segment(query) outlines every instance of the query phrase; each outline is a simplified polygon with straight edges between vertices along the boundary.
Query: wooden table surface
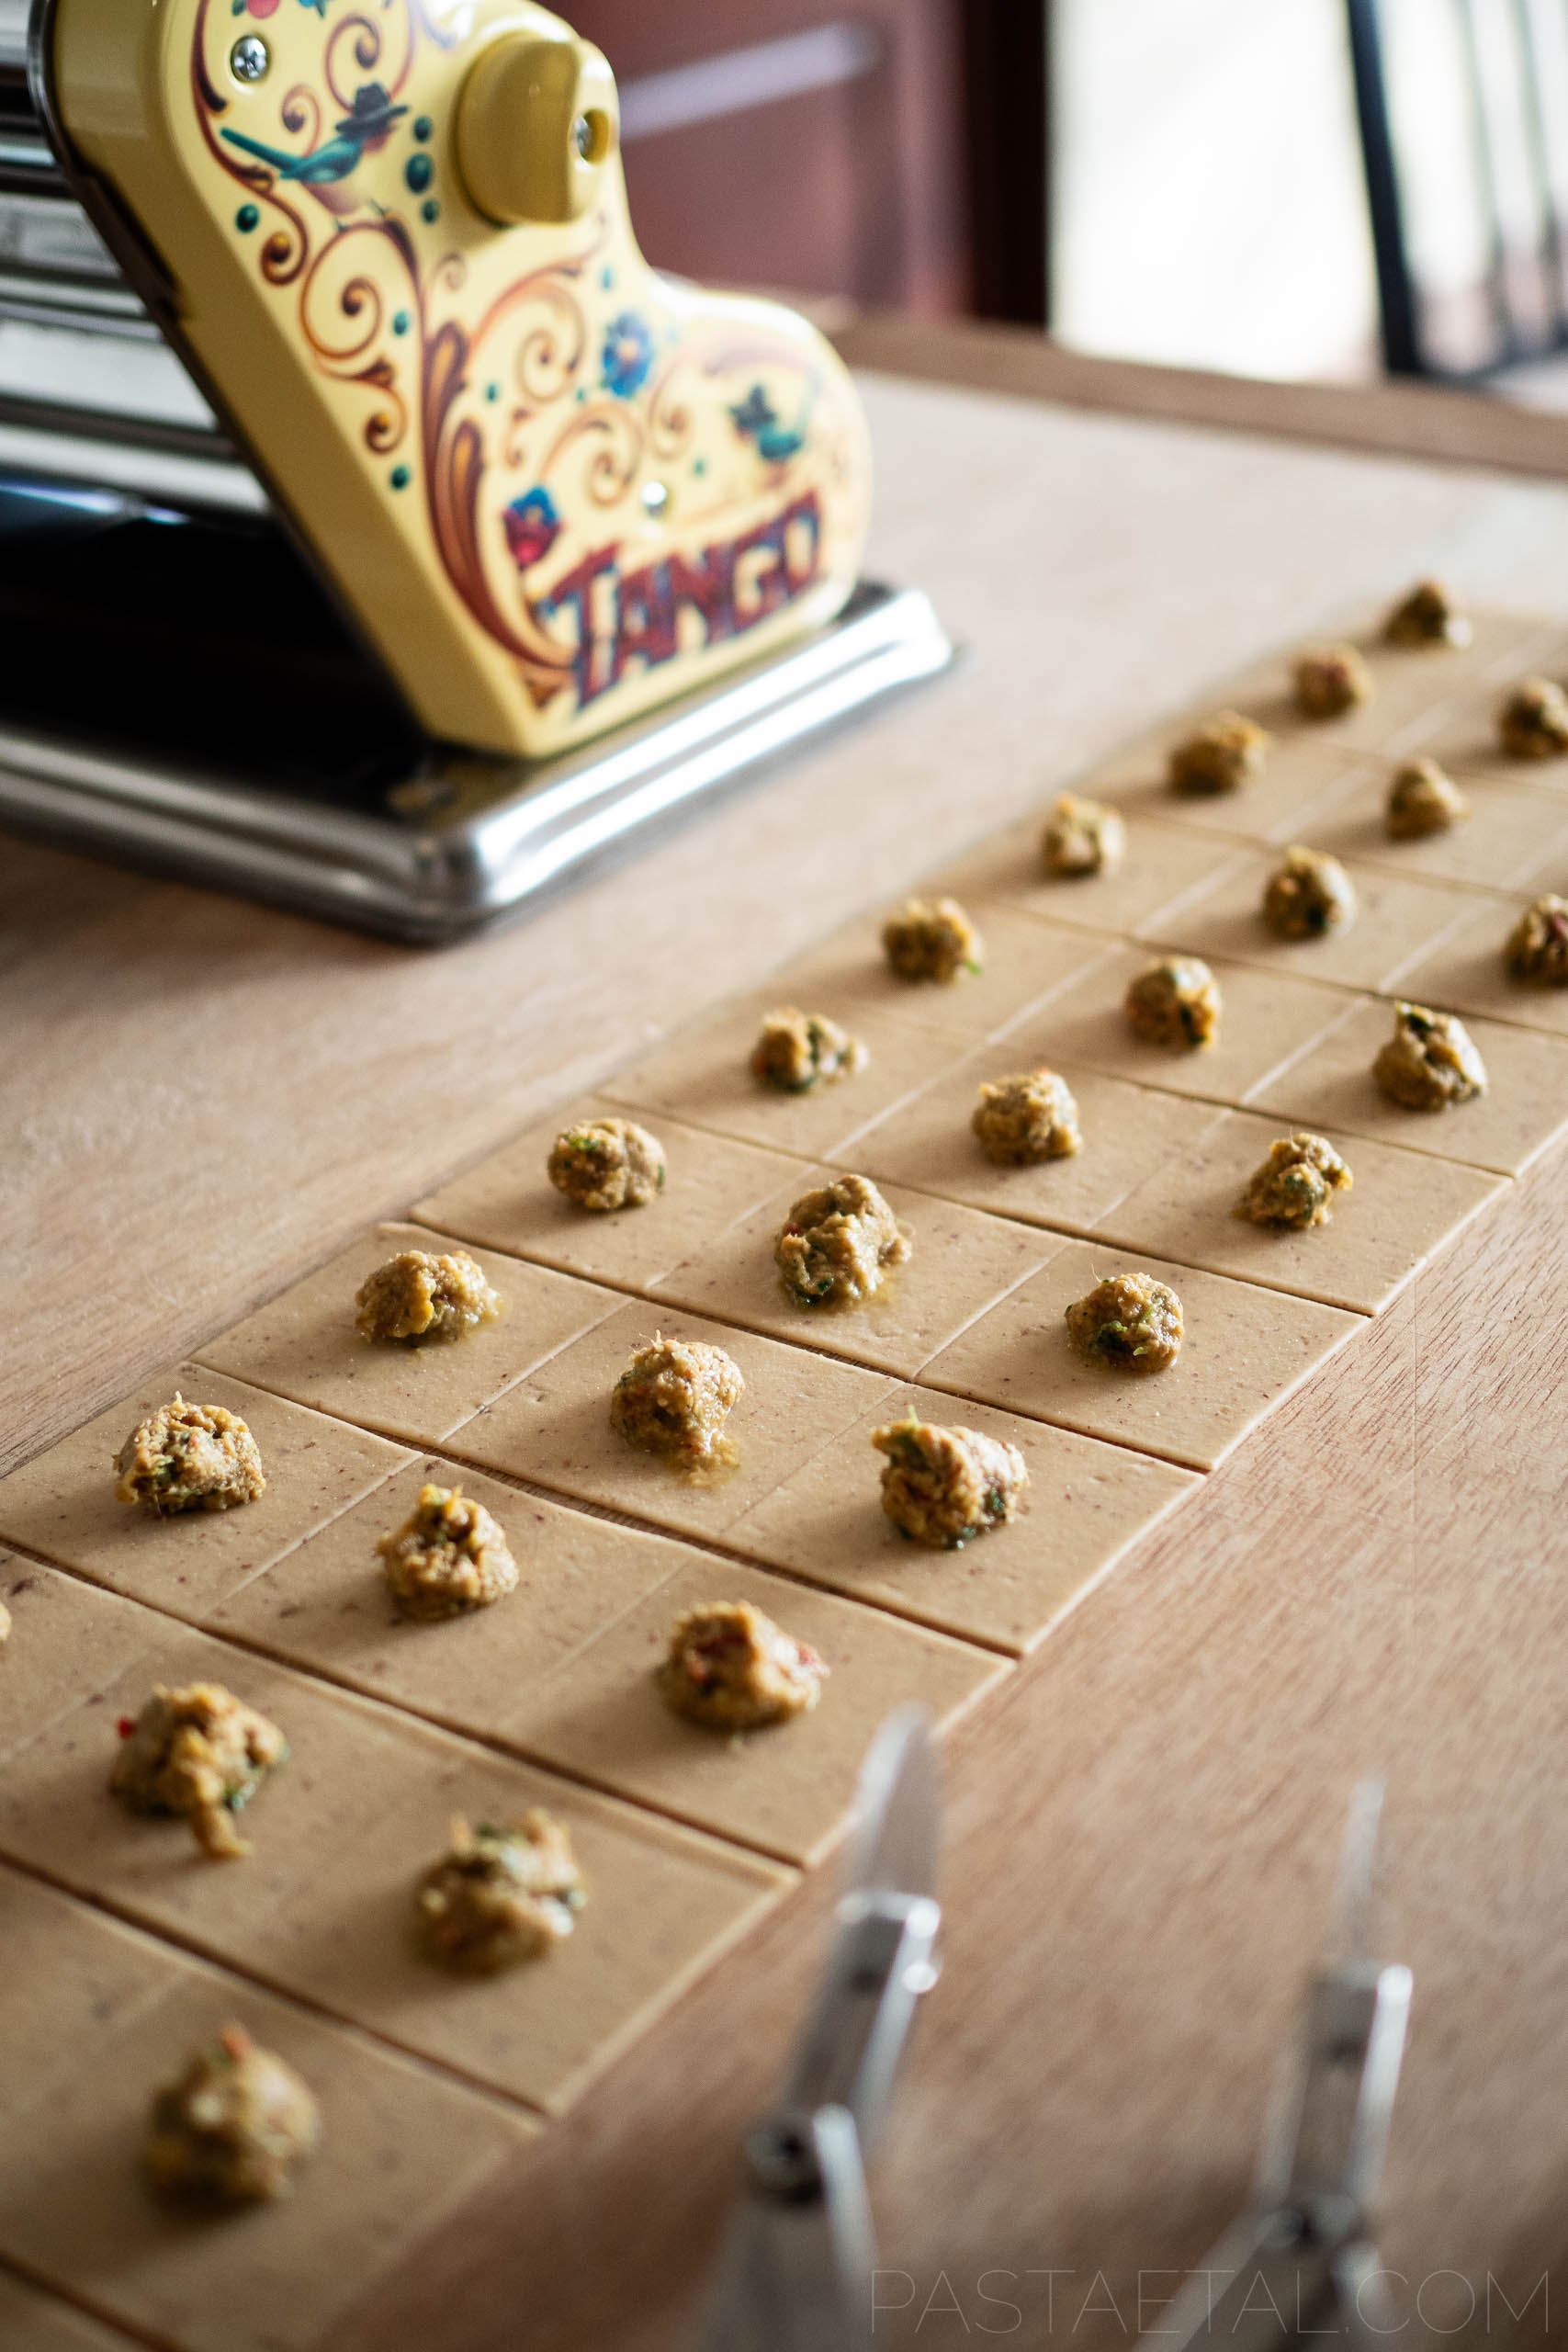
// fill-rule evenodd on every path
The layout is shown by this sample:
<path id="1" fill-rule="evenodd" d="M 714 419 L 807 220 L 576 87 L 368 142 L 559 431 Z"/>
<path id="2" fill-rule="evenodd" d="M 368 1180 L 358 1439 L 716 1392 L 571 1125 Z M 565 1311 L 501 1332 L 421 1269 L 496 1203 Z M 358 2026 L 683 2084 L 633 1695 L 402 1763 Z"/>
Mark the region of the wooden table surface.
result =
<path id="1" fill-rule="evenodd" d="M 1388 1775 L 1386 1949 L 1416 1970 L 1414 2030 L 1388 2169 L 1384 2247 L 1413 2315 L 1404 2333 L 1538 2337 L 1568 2231 L 1568 1675 L 1564 1671 L 1568 1408 L 1561 1371 L 1568 1213 L 1562 1153 L 1549 1157 L 1068 1623 L 950 1751 L 947 1972 L 928 2006 L 875 2189 L 886 2273 L 879 2340 L 942 2351 L 993 2333 L 1019 2343 L 1126 2341 L 1201 2256 L 1246 2189 L 1275 2056 L 1317 1946 L 1348 1790 L 1367 1770 Z M 875 568 L 927 588 L 970 652 L 958 675 L 705 815 L 506 932 L 444 953 L 401 950 L 8 841 L 0 855 L 7 1321 L 0 1374 L 0 1465 L 16 1463 L 502 1138 L 552 1099 L 585 1089 L 651 1034 L 761 975 L 852 910 L 884 899 L 1217 673 L 1428 568 L 1481 599 L 1568 614 L 1568 428 L 1474 403 L 1446 423 L 1408 394 L 1337 395 L 1331 418 L 1296 391 L 1210 390 L 1201 424 L 1159 422 L 1154 370 L 1100 370 L 1094 388 L 1006 339 L 856 329 L 851 352 L 960 383 L 866 377 L 880 470 Z M 730 2181 L 740 2127 L 765 2093 L 815 1962 L 830 1886 L 810 1883 L 360 2313 L 332 2352 L 649 2352 L 673 2343 Z"/>

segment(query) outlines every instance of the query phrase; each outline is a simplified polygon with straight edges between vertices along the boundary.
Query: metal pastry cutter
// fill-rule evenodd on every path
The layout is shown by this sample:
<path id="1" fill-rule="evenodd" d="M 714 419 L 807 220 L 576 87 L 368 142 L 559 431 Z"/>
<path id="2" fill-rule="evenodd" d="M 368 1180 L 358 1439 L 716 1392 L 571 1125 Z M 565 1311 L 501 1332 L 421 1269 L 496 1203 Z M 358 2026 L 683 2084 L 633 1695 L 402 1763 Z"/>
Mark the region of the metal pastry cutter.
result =
<path id="1" fill-rule="evenodd" d="M 889 1718 L 868 1752 L 859 1784 L 855 1821 L 827 1962 L 775 2103 L 745 2143 L 746 2185 L 722 2254 L 709 2312 L 697 2343 L 706 2352 L 870 2352 L 875 2250 L 864 2170 L 885 2119 L 902 2051 L 919 2000 L 936 1982 L 935 1942 L 942 1914 L 933 1895 L 940 1809 L 939 1772 L 926 1717 L 912 1708 Z"/>
<path id="2" fill-rule="evenodd" d="M 1342 1850 L 1331 1959 L 1308 1989 L 1298 2043 L 1284 2066 L 1250 2206 L 1164 2312 L 1157 2339 L 1175 2352 L 1218 2342 L 1261 2352 L 1336 2336 L 1366 2352 L 1397 2335 L 1373 2235 L 1372 2215 L 1403 2058 L 1413 1982 L 1408 1966 L 1371 1959 L 1371 1916 L 1382 1789 L 1366 1782 L 1354 1794 Z"/>

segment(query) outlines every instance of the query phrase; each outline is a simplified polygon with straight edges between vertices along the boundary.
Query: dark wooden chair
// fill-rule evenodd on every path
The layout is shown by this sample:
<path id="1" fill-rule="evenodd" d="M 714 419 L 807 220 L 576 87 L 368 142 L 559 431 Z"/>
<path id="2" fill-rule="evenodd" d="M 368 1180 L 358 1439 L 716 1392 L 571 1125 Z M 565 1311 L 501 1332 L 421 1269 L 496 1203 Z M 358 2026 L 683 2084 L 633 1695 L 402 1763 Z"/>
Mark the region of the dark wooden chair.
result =
<path id="1" fill-rule="evenodd" d="M 1440 293 L 1420 285 L 1414 252 L 1411 175 L 1400 154 L 1398 92 L 1380 0 L 1345 0 L 1379 292 L 1384 366 L 1391 374 L 1475 382 L 1568 348 L 1568 296 L 1556 156 L 1568 156 L 1568 108 L 1543 70 L 1540 22 L 1529 0 L 1425 0 L 1433 14 L 1423 30 L 1439 31 L 1438 12 L 1449 11 L 1470 139 L 1464 175 L 1472 191 L 1483 265 L 1473 288 Z M 1517 200 L 1505 202 L 1505 165 Z"/>
<path id="2" fill-rule="evenodd" d="M 1050 0 L 967 0 L 964 7 L 971 284 L 971 306 L 978 316 L 1045 327 L 1050 318 Z"/>

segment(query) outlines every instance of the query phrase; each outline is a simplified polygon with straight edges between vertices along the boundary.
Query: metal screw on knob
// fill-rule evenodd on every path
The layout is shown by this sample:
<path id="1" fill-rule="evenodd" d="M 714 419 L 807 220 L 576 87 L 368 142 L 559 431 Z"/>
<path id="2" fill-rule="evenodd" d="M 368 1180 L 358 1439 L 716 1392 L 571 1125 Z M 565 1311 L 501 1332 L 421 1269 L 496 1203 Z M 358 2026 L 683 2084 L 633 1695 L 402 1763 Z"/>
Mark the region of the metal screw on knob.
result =
<path id="1" fill-rule="evenodd" d="M 263 80 L 270 68 L 270 53 L 265 41 L 254 33 L 238 40 L 231 51 L 230 60 L 231 70 L 236 79 L 243 83 L 254 85 Z"/>
<path id="2" fill-rule="evenodd" d="M 765 2192 L 790 2200 L 806 2199 L 821 2194 L 823 2183 L 808 2116 L 788 2120 L 775 2119 L 756 2130 L 746 2142 L 746 2155 L 755 2180 Z"/>
<path id="3" fill-rule="evenodd" d="M 601 53 L 560 27 L 554 34 L 536 27 L 551 23 L 542 10 L 529 10 L 526 21 L 481 44 L 458 92 L 454 122 L 455 158 L 460 177 L 475 208 L 501 225 L 563 223 L 581 219 L 603 195 L 602 169 L 614 149 L 618 113 L 614 77 Z"/>

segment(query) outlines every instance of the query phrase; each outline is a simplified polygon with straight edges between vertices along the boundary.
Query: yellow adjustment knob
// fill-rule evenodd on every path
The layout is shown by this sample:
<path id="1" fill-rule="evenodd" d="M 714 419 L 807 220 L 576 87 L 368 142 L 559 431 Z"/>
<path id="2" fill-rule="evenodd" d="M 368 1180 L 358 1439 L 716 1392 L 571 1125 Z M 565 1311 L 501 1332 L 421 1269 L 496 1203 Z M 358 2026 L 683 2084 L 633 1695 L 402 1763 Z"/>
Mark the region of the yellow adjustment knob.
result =
<path id="1" fill-rule="evenodd" d="M 618 107 L 614 75 L 601 51 L 566 32 L 554 36 L 518 29 L 494 39 L 474 62 L 463 85 L 456 119 L 456 151 L 459 171 L 476 208 L 498 223 L 563 223 L 583 216 L 592 203 L 618 140 Z"/>

